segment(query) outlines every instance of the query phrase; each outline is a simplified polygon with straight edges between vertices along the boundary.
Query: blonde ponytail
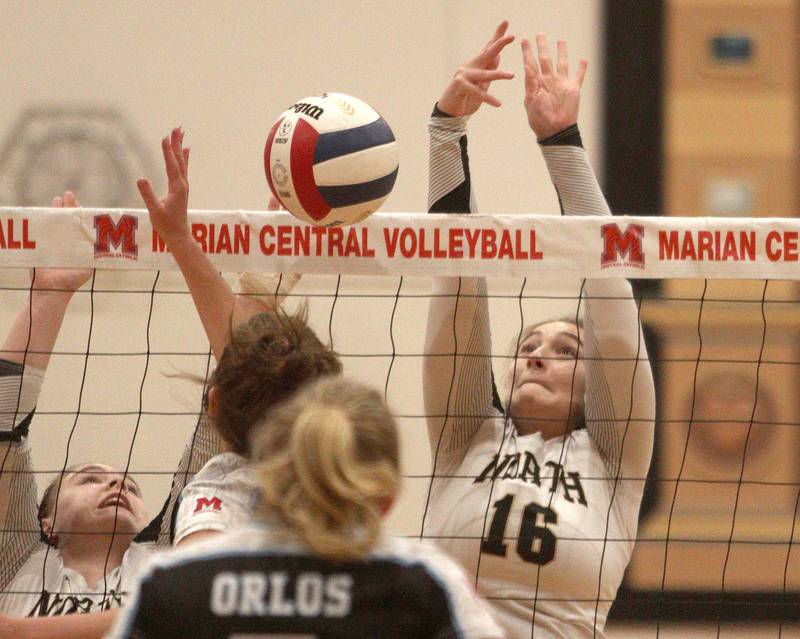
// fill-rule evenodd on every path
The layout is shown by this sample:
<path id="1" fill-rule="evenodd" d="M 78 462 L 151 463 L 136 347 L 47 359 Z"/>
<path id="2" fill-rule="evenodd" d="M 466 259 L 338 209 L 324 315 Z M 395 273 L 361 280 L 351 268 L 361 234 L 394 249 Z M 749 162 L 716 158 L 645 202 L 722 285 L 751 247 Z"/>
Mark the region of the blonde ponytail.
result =
<path id="1" fill-rule="evenodd" d="M 366 556 L 378 539 L 385 510 L 398 494 L 400 480 L 398 436 L 395 421 L 378 392 L 339 377 L 323 379 L 270 413 L 270 417 L 256 432 L 252 446 L 253 461 L 258 465 L 264 505 L 317 554 L 335 560 L 360 559 Z"/>

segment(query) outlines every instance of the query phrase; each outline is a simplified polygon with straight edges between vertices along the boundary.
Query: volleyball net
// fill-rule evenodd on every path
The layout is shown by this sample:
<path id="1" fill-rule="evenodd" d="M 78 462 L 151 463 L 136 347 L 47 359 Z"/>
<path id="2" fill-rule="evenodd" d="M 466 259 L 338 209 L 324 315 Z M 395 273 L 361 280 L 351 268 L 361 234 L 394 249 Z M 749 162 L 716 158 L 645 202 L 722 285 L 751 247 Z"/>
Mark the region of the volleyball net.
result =
<path id="1" fill-rule="evenodd" d="M 283 212 L 192 212 L 192 235 L 232 284 L 242 272 L 303 273 L 286 304 L 308 301 L 311 327 L 342 356 L 345 373 L 385 390 L 387 401 L 399 418 L 403 445 L 404 493 L 388 523 L 393 534 L 426 538 L 423 516 L 432 480 L 421 373 L 432 276 L 486 277 L 492 335 L 491 364 L 500 386 L 523 328 L 543 320 L 581 315 L 581 285 L 585 278 L 631 278 L 656 381 L 657 419 L 653 460 L 646 485 L 636 545 L 614 613 L 621 618 L 743 620 L 768 619 L 787 624 L 800 614 L 800 566 L 798 516 L 800 497 L 800 286 L 800 219 L 468 216 L 377 214 L 356 227 L 311 228 Z M 214 363 L 188 292 L 163 241 L 153 231 L 145 211 L 134 210 L 0 209 L 3 318 L 7 329 L 30 292 L 30 267 L 97 268 L 92 280 L 75 295 L 56 345 L 29 437 L 39 489 L 72 464 L 96 460 L 130 470 L 141 486 L 151 513 L 159 510 L 182 450 L 198 420 L 202 389 L 179 374 L 206 376 Z M 542 469 L 540 481 L 559 481 L 558 470 Z"/>

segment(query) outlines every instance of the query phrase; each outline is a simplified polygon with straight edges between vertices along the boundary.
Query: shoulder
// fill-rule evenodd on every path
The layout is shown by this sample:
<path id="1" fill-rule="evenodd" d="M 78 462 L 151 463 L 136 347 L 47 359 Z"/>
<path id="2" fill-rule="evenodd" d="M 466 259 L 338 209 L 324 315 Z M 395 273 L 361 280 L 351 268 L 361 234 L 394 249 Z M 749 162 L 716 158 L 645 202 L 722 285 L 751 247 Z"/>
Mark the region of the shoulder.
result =
<path id="1" fill-rule="evenodd" d="M 232 498 L 241 495 L 248 495 L 256 485 L 256 480 L 245 458 L 234 453 L 223 453 L 213 457 L 192 479 L 183 489 L 181 497 L 182 505 L 191 497 L 204 497 L 209 499 L 215 496 Z"/>
<path id="2" fill-rule="evenodd" d="M 38 544 L 36 548 L 22 565 L 14 576 L 13 583 L 18 583 L 21 581 L 28 583 L 32 578 L 37 584 L 41 583 L 43 575 L 46 576 L 59 573 L 63 570 L 63 560 L 60 552 L 57 548 L 49 547 L 43 542 Z"/>
<path id="3" fill-rule="evenodd" d="M 246 466 L 246 460 L 243 456 L 230 452 L 225 452 L 213 456 L 194 477 L 193 481 L 221 479 L 233 473 L 242 471 Z"/>

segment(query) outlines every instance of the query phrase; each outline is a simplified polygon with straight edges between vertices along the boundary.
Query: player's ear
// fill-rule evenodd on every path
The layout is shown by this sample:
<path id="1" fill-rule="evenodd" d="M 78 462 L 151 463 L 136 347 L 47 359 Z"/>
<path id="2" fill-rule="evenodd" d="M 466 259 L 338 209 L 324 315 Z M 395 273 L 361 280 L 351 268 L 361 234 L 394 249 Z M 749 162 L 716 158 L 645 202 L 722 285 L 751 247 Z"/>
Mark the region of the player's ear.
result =
<path id="1" fill-rule="evenodd" d="M 379 503 L 379 507 L 381 514 L 385 517 L 387 516 L 395 504 L 397 496 L 394 496 L 385 498 Z"/>
<path id="2" fill-rule="evenodd" d="M 208 414 L 211 418 L 215 418 L 217 413 L 219 397 L 218 396 L 219 390 L 217 386 L 211 386 L 208 391 L 207 400 L 207 410 Z"/>
<path id="3" fill-rule="evenodd" d="M 41 518 L 41 528 L 44 540 L 50 545 L 57 548 L 58 546 L 58 536 L 53 533 L 53 524 L 52 517 L 47 517 Z"/>

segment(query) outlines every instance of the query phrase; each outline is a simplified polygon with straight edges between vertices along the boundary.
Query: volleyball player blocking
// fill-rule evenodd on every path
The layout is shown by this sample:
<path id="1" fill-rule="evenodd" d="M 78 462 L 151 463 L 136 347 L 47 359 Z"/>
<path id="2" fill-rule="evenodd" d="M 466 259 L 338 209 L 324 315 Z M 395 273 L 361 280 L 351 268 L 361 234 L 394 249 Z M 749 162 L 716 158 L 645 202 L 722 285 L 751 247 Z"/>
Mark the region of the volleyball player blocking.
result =
<path id="1" fill-rule="evenodd" d="M 430 304 L 424 362 L 424 398 L 435 471 L 423 531 L 457 559 L 473 577 L 479 594 L 489 598 L 511 638 L 599 638 L 634 547 L 641 498 L 652 454 L 655 407 L 653 378 L 630 284 L 623 279 L 583 280 L 578 314 L 522 328 L 501 397 L 495 386 L 491 366 L 491 336 L 484 278 L 436 278 Z M 544 34 L 536 36 L 537 57 L 527 39 L 521 42 L 525 74 L 525 110 L 550 174 L 564 215 L 611 215 L 584 150 L 577 125 L 580 91 L 587 65 L 581 60 L 577 74 L 569 76 L 566 43 L 558 41 L 556 61 L 552 60 Z M 503 21 L 482 51 L 458 70 L 437 102 L 430 120 L 430 212 L 474 213 L 477 209 L 471 187 L 467 142 L 467 121 L 484 104 L 502 106 L 489 92 L 491 82 L 514 77 L 499 68 L 501 51 L 514 40 Z"/>

